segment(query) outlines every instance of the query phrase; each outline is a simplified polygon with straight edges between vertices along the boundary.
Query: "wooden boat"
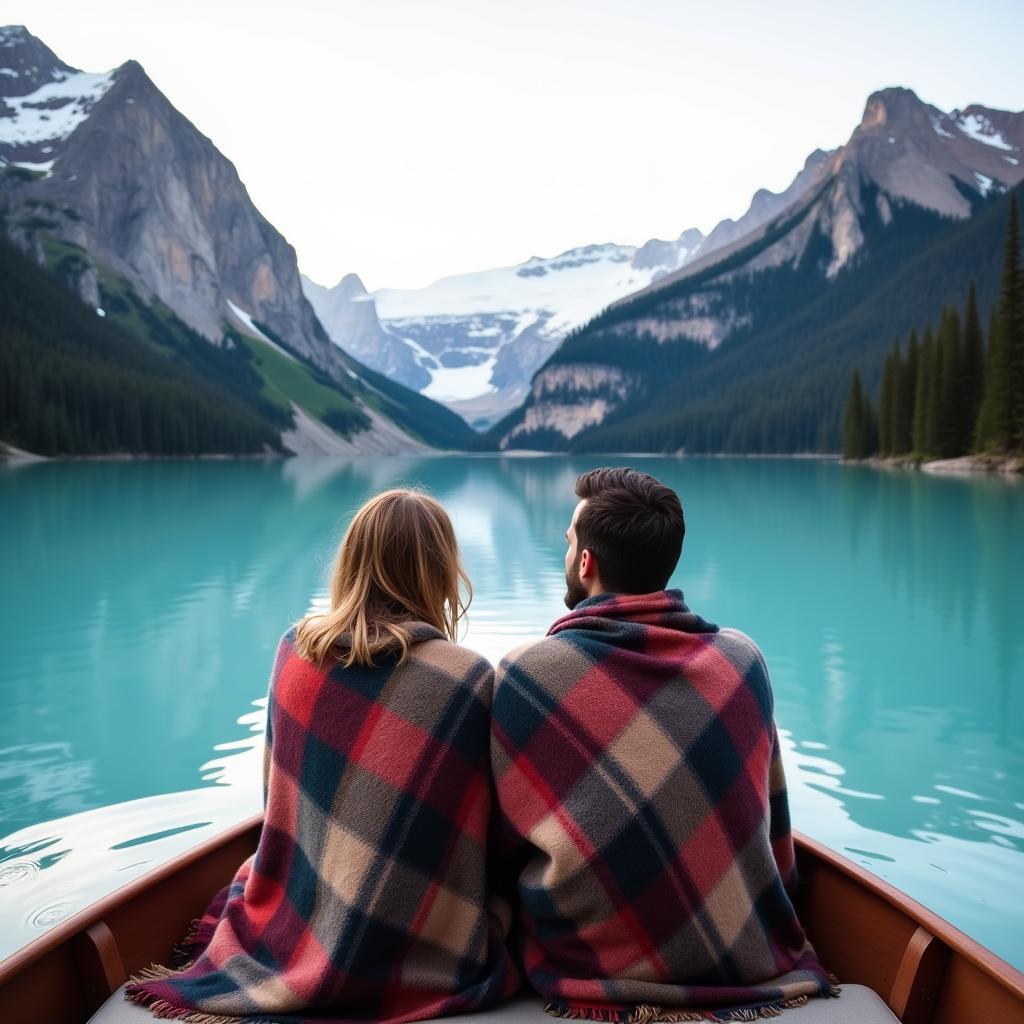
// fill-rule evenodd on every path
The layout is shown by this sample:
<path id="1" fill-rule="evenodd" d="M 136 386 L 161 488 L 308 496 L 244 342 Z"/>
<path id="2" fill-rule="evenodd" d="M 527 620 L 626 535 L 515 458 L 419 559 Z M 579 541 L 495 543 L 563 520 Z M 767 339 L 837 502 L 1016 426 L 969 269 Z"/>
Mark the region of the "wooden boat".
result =
<path id="1" fill-rule="evenodd" d="M 819 843 L 796 834 L 798 860 L 803 880 L 800 914 L 821 957 L 842 983 L 869 986 L 903 1024 L 959 1024 L 1024 1022 L 1024 975 L 957 929 L 904 894 Z M 230 879 L 240 862 L 256 849 L 263 817 L 259 814 L 139 878 L 72 917 L 0 963 L 0 1023 L 5 1024 L 84 1024 L 124 982 L 128 974 L 155 962 L 165 962 L 191 919 L 201 914 L 213 893 Z"/>

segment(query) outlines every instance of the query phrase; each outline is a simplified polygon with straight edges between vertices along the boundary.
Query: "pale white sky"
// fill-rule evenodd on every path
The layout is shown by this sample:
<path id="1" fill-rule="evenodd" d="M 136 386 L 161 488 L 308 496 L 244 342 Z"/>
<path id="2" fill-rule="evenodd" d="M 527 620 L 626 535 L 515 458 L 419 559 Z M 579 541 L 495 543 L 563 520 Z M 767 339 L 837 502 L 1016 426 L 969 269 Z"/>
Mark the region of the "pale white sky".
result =
<path id="1" fill-rule="evenodd" d="M 1014 0 L 831 3 L 820 0 L 715 0 L 333 0 L 247 0 L 0 0 L 0 24 L 23 23 L 71 66 L 101 72 L 135 57 L 174 104 L 235 163 L 257 206 L 297 249 L 301 268 L 317 281 L 333 285 L 345 272 L 358 271 L 368 288 L 422 286 L 443 275 L 507 264 L 593 242 L 639 243 L 740 215 L 757 187 L 785 188 L 811 149 L 844 143 L 874 89 L 901 83 L 944 110 L 974 102 L 1016 110 L 1024 107 L 1024 3 Z"/>

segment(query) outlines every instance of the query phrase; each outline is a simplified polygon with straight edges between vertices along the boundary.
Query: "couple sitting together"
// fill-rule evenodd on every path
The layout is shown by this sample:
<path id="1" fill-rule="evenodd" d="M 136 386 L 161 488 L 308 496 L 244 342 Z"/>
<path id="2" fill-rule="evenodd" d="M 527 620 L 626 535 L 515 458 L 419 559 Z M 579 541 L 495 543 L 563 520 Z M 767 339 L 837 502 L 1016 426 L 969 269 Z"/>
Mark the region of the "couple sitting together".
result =
<path id="1" fill-rule="evenodd" d="M 767 668 L 758 647 L 741 632 L 717 627 L 688 609 L 679 590 L 664 590 L 680 556 L 685 522 L 677 494 L 647 474 L 615 467 L 584 473 L 575 484 L 579 502 L 567 529 L 567 614 L 555 621 L 545 638 L 512 651 L 497 667 L 455 642 L 467 580 L 450 520 L 438 501 L 413 489 L 383 492 L 358 510 L 341 544 L 331 582 L 330 611 L 308 615 L 280 640 L 270 683 L 264 766 L 265 819 L 258 846 L 177 949 L 175 967 L 154 966 L 132 979 L 126 996 L 161 1017 L 213 1024 L 236 1021 L 411 1022 L 492 1008 L 522 990 L 537 992 L 552 1015 L 626 1024 L 689 1020 L 753 1020 L 837 991 L 806 938 L 791 901 L 796 875 L 784 777 Z"/>

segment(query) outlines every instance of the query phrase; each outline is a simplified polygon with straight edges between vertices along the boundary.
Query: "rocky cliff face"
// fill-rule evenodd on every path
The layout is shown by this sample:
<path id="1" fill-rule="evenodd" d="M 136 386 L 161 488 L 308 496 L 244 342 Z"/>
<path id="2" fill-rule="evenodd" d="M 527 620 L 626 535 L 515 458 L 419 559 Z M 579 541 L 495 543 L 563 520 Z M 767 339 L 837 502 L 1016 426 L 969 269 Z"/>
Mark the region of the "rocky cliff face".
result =
<path id="1" fill-rule="evenodd" d="M 727 218 L 718 223 L 694 250 L 690 263 L 712 254 L 748 235 L 780 214 L 798 200 L 823 179 L 831 152 L 818 149 L 811 153 L 790 185 L 780 193 L 774 193 L 767 189 L 759 189 L 753 196 L 748 210 L 737 221 Z"/>
<path id="2" fill-rule="evenodd" d="M 1024 177 L 1020 154 L 1024 153 L 1024 112 L 997 111 L 977 105 L 947 113 L 922 102 L 912 90 L 890 87 L 869 96 L 862 119 L 846 145 L 832 152 L 814 151 L 788 190 L 773 199 L 769 193 L 757 193 L 745 218 L 717 226 L 687 266 L 651 285 L 649 293 L 702 272 L 767 234 L 766 229 L 802 201 L 813 203 L 810 221 L 801 221 L 803 237 L 786 236 L 774 242 L 771 253 L 757 253 L 749 270 L 798 261 L 816 226 L 829 238 L 833 255 L 828 272 L 834 276 L 858 250 L 864 238 L 860 226 L 866 214 L 861 195 L 864 184 L 882 190 L 880 212 L 884 219 L 890 217 L 892 201 L 903 201 L 950 217 L 965 218 L 972 213 L 971 195 L 984 197 L 992 190 L 1013 186 Z"/>
<path id="3" fill-rule="evenodd" d="M 314 313 L 302 294 L 294 250 L 254 206 L 233 165 L 168 102 L 137 62 L 129 61 L 106 77 L 107 87 L 67 137 L 49 140 L 51 165 L 43 176 L 22 186 L 23 198 L 47 201 L 78 216 L 61 224 L 60 237 L 87 250 L 96 261 L 128 279 L 145 298 L 157 297 L 215 345 L 220 343 L 230 311 L 229 300 L 287 340 L 288 344 L 328 370 L 338 367 L 317 326 Z M 94 279 L 81 282 L 87 299 L 96 287 Z M 75 85 L 75 75 L 61 85 Z"/>
<path id="4" fill-rule="evenodd" d="M 358 274 L 346 274 L 333 288 L 324 287 L 303 276 L 302 283 L 304 292 L 333 342 L 365 364 L 414 390 L 420 391 L 429 384 L 431 377 L 407 342 L 382 327 L 373 298 L 367 292 Z"/>

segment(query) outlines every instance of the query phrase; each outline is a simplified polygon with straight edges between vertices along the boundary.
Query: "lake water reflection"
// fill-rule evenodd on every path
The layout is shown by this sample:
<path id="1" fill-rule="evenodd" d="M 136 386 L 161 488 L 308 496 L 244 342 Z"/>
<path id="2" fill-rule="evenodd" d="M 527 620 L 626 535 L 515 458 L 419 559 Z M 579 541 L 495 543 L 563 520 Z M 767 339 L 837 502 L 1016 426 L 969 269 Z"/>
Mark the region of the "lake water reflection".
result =
<path id="1" fill-rule="evenodd" d="M 323 595 L 329 562 L 351 511 L 369 494 L 400 482 L 425 485 L 450 509 L 475 588 L 467 643 L 492 658 L 542 631 L 563 610 L 565 529 L 574 504 L 574 476 L 599 461 L 567 458 L 438 457 L 393 459 L 41 464 L 0 469 L 0 605 L 4 656 L 0 676 L 0 958 L 97 897 L 259 808 L 259 755 L 267 677 L 279 634 Z M 1024 486 L 999 480 L 949 480 L 800 460 L 638 459 L 601 459 L 643 467 L 680 491 L 688 523 L 683 557 L 673 581 L 701 615 L 748 631 L 764 649 L 774 684 L 796 827 L 846 853 L 926 903 L 1018 966 L 1024 967 L 1024 586 Z"/>

